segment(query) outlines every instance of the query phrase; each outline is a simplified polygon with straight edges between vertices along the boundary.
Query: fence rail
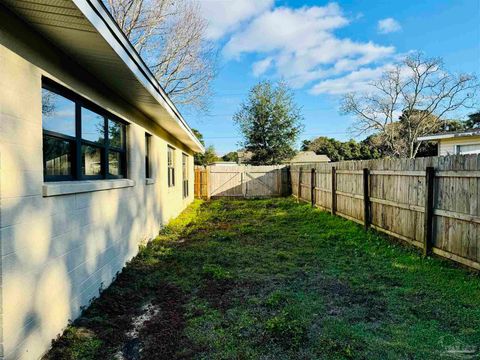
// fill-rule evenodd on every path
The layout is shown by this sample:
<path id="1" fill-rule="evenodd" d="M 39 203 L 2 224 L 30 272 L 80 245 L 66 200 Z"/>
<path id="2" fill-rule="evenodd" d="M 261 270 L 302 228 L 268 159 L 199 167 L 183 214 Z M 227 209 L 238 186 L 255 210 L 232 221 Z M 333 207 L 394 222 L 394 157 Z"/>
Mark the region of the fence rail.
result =
<path id="1" fill-rule="evenodd" d="M 291 167 L 291 186 L 294 196 L 309 202 L 313 205 L 377 230 L 422 248 L 425 253 L 434 253 L 480 270 L 480 157 L 475 155 L 409 159 L 387 159 L 363 161 L 350 161 L 324 164 L 296 165 Z"/>

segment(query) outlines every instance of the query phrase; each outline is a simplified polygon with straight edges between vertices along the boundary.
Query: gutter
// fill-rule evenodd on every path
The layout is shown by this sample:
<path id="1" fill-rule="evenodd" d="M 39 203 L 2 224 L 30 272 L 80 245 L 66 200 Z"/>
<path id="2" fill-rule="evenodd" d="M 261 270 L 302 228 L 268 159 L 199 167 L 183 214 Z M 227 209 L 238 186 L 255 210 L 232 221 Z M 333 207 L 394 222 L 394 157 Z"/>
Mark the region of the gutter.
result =
<path id="1" fill-rule="evenodd" d="M 136 51 L 105 6 L 101 1 L 95 0 L 72 0 L 86 18 L 104 38 L 116 53 L 128 67 L 139 81 L 158 102 L 169 112 L 172 117 L 198 147 L 202 153 L 206 150 L 196 137 L 191 129 L 183 118 L 179 111 L 170 99 L 149 69 L 143 60 Z"/>
<path id="2" fill-rule="evenodd" d="M 480 131 L 469 131 L 471 132 L 456 133 L 444 134 L 432 135 L 428 135 L 420 137 L 417 138 L 417 141 L 425 141 L 436 140 L 454 138 L 461 137 L 476 136 L 480 136 Z"/>

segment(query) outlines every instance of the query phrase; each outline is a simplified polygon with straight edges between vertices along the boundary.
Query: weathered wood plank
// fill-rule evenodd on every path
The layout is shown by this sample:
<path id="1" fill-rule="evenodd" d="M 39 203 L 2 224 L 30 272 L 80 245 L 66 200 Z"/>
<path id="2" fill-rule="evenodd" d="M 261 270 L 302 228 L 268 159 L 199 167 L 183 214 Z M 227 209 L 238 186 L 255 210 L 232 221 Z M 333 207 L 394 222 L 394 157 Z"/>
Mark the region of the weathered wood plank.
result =
<path id="1" fill-rule="evenodd" d="M 415 211 L 418 212 L 424 212 L 424 207 L 420 206 L 412 205 L 411 204 L 397 203 L 393 201 L 385 200 L 377 198 L 371 197 L 370 198 L 370 202 L 379 204 L 386 205 L 402 209 Z"/>
<path id="2" fill-rule="evenodd" d="M 435 175 L 437 177 L 442 177 L 461 178 L 480 178 L 480 171 L 466 170 L 458 170 L 456 171 L 437 171 Z"/>
<path id="3" fill-rule="evenodd" d="M 425 176 L 425 173 L 422 171 L 405 171 L 385 170 L 371 170 L 371 175 L 395 176 Z"/>

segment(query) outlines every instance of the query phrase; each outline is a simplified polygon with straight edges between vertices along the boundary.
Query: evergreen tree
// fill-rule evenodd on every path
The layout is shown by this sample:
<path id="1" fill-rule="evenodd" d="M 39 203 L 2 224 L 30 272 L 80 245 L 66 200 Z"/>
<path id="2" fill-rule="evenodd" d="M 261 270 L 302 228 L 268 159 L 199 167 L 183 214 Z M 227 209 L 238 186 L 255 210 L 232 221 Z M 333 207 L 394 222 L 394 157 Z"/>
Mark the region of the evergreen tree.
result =
<path id="1" fill-rule="evenodd" d="M 295 142 L 302 129 L 302 116 L 299 107 L 295 104 L 292 92 L 285 83 L 272 84 L 268 80 L 257 84 L 251 89 L 247 100 L 242 104 L 240 109 L 234 116 L 234 120 L 243 134 L 245 149 L 253 153 L 250 163 L 262 165 L 278 164 L 294 155 L 294 148 Z"/>

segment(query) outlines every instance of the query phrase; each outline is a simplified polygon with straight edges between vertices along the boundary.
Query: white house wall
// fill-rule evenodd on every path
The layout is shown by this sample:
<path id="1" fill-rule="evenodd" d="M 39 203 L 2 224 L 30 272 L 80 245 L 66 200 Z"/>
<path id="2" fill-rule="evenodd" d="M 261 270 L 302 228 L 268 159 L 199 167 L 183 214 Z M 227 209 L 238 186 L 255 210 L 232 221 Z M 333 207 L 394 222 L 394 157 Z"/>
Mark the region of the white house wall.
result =
<path id="1" fill-rule="evenodd" d="M 456 145 L 463 145 L 480 144 L 480 136 L 470 136 L 466 137 L 459 137 L 444 139 L 439 140 L 439 156 L 445 156 L 452 155 L 456 154 Z"/>
<path id="2" fill-rule="evenodd" d="M 0 354 L 7 359 L 37 359 L 47 350 L 51 342 L 64 328 L 69 320 L 78 317 L 81 307 L 98 294 L 100 288 L 108 286 L 117 272 L 135 255 L 141 242 L 153 238 L 167 221 L 181 212 L 193 199 L 193 153 L 173 137 L 106 89 L 85 71 L 15 19 L 7 19 L 0 16 L 0 202 L 1 304 L 0 341 L 3 345 Z M 47 197 L 43 196 L 41 89 L 41 76 L 48 76 L 100 105 L 120 117 L 130 122 L 127 132 L 128 150 L 128 178 L 135 182 L 134 186 L 102 191 Z M 175 157 L 176 187 L 167 188 L 167 148 L 169 144 L 177 148 Z M 151 139 L 151 158 L 154 183 L 147 186 L 145 179 L 145 131 L 153 135 Z M 182 199 L 182 151 L 189 155 L 190 182 L 189 197 Z"/>

